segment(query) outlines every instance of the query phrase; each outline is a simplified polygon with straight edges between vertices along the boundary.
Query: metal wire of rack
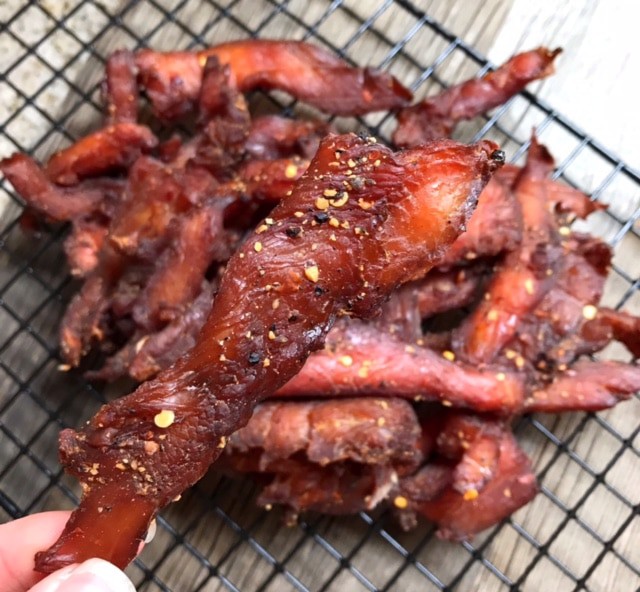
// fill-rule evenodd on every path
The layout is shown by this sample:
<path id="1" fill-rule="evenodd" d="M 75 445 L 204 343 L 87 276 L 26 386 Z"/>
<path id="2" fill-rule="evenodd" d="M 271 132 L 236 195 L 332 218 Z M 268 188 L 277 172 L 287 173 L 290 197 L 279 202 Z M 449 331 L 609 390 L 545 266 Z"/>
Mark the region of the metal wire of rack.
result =
<path id="1" fill-rule="evenodd" d="M 640 585 L 640 557 L 634 541 L 640 534 L 640 498 L 624 477 L 637 466 L 640 449 L 640 400 L 636 397 L 621 408 L 600 415 L 578 414 L 562 418 L 528 417 L 515 430 L 534 460 L 542 491 L 533 503 L 473 542 L 456 546 L 438 541 L 427 524 L 412 534 L 402 534 L 386 516 L 363 513 L 346 521 L 311 515 L 291 529 L 280 528 L 278 515 L 254 508 L 252 484 L 211 474 L 160 517 L 158 537 L 128 571 L 140 590 L 471 590 L 539 590 L 554 586 L 560 590 L 631 590 Z M 247 12 L 245 0 L 208 0 L 199 3 L 161 0 L 75 0 L 66 2 L 29 2 L 0 6 L 0 31 L 4 52 L 1 62 L 0 151 L 5 155 L 18 149 L 42 158 L 61 145 L 74 140 L 100 119 L 98 85 L 104 60 L 113 46 L 171 48 L 196 47 L 239 37 L 272 36 L 275 30 L 324 45 L 351 62 L 365 54 L 367 61 L 391 70 L 417 90 L 452 82 L 445 74 L 455 65 L 459 73 L 482 73 L 491 66 L 475 49 L 453 35 L 410 0 L 383 0 L 365 8 L 348 0 L 259 0 Z M 0 229 L 0 516 L 1 522 L 47 508 L 73 507 L 78 491 L 57 465 L 56 440 L 60 427 L 78 425 L 105 397 L 75 373 L 58 373 L 56 324 L 75 285 L 65 270 L 60 244 L 64 228 L 28 235 L 20 226 L 21 203 L 5 182 L 2 187 Z M 534 121 L 542 138 L 559 134 L 572 141 L 555 174 L 609 203 L 611 195 L 624 191 L 633 198 L 622 207 L 613 202 L 597 227 L 617 252 L 637 248 L 636 221 L 640 215 L 640 175 L 544 102 L 527 91 L 461 134 L 468 140 L 486 136 L 499 141 L 516 161 L 527 149 L 527 139 L 514 132 L 513 117 Z M 617 296 L 607 304 L 633 308 L 639 296 L 638 271 L 616 256 L 610 282 Z M 366 128 L 385 139 L 391 126 L 388 114 L 337 124 Z M 412 49 L 416 39 L 428 37 L 434 49 L 428 61 Z M 572 173 L 581 160 L 595 172 L 587 184 Z M 300 106 L 276 94 L 273 105 L 289 114 Z M 392 35 L 386 26 L 391 8 L 396 26 Z M 326 27 L 340 18 L 340 29 Z"/>

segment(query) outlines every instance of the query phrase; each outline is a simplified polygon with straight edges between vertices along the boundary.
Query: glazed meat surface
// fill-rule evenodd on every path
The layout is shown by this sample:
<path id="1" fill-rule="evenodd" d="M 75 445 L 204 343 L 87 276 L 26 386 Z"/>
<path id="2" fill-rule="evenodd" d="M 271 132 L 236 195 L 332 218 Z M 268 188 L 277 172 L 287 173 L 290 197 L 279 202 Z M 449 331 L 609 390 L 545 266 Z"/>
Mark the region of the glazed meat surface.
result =
<path id="1" fill-rule="evenodd" d="M 72 274 L 84 282 L 68 307 L 60 331 L 61 353 L 67 369 L 79 367 L 89 379 L 112 381 L 124 376 L 143 383 L 135 392 L 104 407 L 82 430 L 62 432 L 61 462 L 82 484 L 83 500 L 56 546 L 38 556 L 38 568 L 45 571 L 98 554 L 124 566 L 132 557 L 153 516 L 205 473 L 209 466 L 254 476 L 262 487 L 257 503 L 283 506 L 288 524 L 304 511 L 343 514 L 389 506 L 404 528 L 414 527 L 420 515 L 435 522 L 443 539 L 465 540 L 509 515 L 535 495 L 537 488 L 530 462 L 511 434 L 510 422 L 521 413 L 607 409 L 640 389 L 639 365 L 583 358 L 618 340 L 635 356 L 640 352 L 640 322 L 636 316 L 600 305 L 611 262 L 612 249 L 597 238 L 571 231 L 570 224 L 605 207 L 556 177 L 553 158 L 534 136 L 525 167 L 504 163 L 505 156 L 488 141 L 468 148 L 446 139 L 458 124 L 504 102 L 531 82 L 551 74 L 557 52 L 541 48 L 517 55 L 495 71 L 452 87 L 409 107 L 411 93 L 386 72 L 352 66 L 322 49 L 303 42 L 253 40 L 228 43 L 195 52 L 117 51 L 108 59 L 103 87 L 105 126 L 55 154 L 42 166 L 25 153 L 1 161 L 0 169 L 28 205 L 21 221 L 26 230 L 40 214 L 49 223 L 71 223 L 64 247 Z M 408 149 L 395 153 L 365 135 L 332 135 L 343 123 L 251 113 L 246 91 L 280 90 L 327 113 L 345 115 L 397 109 L 396 145 Z M 101 365 L 84 371 L 96 353 Z"/>
<path id="2" fill-rule="evenodd" d="M 518 54 L 494 71 L 488 73 L 481 78 L 467 81 L 458 85 L 451 86 L 442 92 L 419 103 L 400 110 L 398 114 L 398 125 L 393 135 L 393 140 L 396 145 L 402 147 L 412 147 L 434 139 L 450 136 L 455 126 L 459 121 L 475 117 L 503 103 L 522 90 L 532 81 L 545 77 L 553 73 L 553 62 L 560 50 L 551 51 L 545 48 L 539 48 L 534 50 Z"/>
<path id="3" fill-rule="evenodd" d="M 239 430 L 230 437 L 225 454 L 231 457 L 245 456 L 244 468 L 253 465 L 255 470 L 279 472 L 279 461 L 301 454 L 307 461 L 323 466 L 347 460 L 363 464 L 373 465 L 392 464 L 405 472 L 416 468 L 422 459 L 420 444 L 421 430 L 416 416 L 410 404 L 398 399 L 363 398 L 330 401 L 292 402 L 267 402 L 257 408 L 248 425 Z"/>
<path id="4" fill-rule="evenodd" d="M 524 400 L 524 382 L 519 376 L 494 368 L 485 370 L 447 360 L 440 354 L 428 348 L 409 344 L 366 324 L 351 322 L 337 326 L 330 332 L 325 349 L 312 355 L 299 373 L 275 394 L 280 397 L 333 397 L 367 395 L 401 397 L 418 401 L 440 401 L 447 405 L 501 413 L 513 413 L 520 409 Z"/>
<path id="5" fill-rule="evenodd" d="M 559 236 L 555 220 L 548 210 L 546 194 L 540 180 L 548 177 L 553 168 L 553 160 L 544 147 L 538 144 L 534 137 L 529 153 L 527 165 L 517 180 L 515 191 L 522 212 L 523 222 L 523 236 L 516 249 L 508 253 L 488 286 L 486 296 L 454 335 L 454 346 L 463 359 L 471 363 L 488 363 L 493 361 L 499 352 L 513 336 L 522 317 L 534 308 L 548 289 L 556 272 L 560 255 Z"/>
<path id="6" fill-rule="evenodd" d="M 304 42 L 263 40 L 252 40 L 226 43 L 197 52 L 176 52 L 160 53 L 145 49 L 136 55 L 136 64 L 142 86 L 146 91 L 158 115 L 164 119 L 174 119 L 182 116 L 192 109 L 200 91 L 203 66 L 209 58 L 215 57 L 221 64 L 230 66 L 234 83 L 243 92 L 258 89 L 268 90 L 275 89 L 282 90 L 326 112 L 342 115 L 353 115 L 402 107 L 412 99 L 411 93 L 389 74 L 369 68 L 353 68 L 336 56 L 320 48 Z"/>
<path id="7" fill-rule="evenodd" d="M 502 158 L 491 143 L 468 147 L 448 141 L 396 154 L 372 140 L 349 136 L 328 136 L 292 195 L 271 212 L 272 223 L 260 227 L 231 259 L 209 317 L 193 349 L 170 368 L 132 393 L 103 407 L 81 432 L 64 431 L 61 436 L 61 456 L 64 467 L 84 484 L 84 497 L 55 546 L 37 557 L 37 568 L 46 572 L 97 555 L 124 566 L 134 557 L 138 545 L 155 513 L 201 477 L 225 446 L 227 437 L 247 422 L 256 403 L 278 389 L 299 370 L 310 351 L 320 347 L 337 314 L 371 315 L 390 292 L 401 283 L 415 278 L 453 242 L 471 213 L 477 197 Z M 338 218 L 337 228 L 316 220 L 318 211 Z"/>

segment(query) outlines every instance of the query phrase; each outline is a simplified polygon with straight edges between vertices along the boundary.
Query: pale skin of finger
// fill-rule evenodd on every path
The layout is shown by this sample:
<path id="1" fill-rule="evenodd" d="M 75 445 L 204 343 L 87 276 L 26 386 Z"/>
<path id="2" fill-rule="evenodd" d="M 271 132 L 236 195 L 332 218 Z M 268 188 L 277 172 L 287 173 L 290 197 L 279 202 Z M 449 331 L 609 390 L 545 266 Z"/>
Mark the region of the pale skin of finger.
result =
<path id="1" fill-rule="evenodd" d="M 45 576 L 34 571 L 34 556 L 36 552 L 49 547 L 60 535 L 71 512 L 61 511 L 40 513 L 0 525 L 0 589 L 4 592 L 25 592 Z"/>
<path id="2" fill-rule="evenodd" d="M 92 558 L 80 564 L 71 564 L 62 569 L 51 574 L 34 586 L 27 592 L 136 592 L 133 584 L 121 570 L 114 565 L 102 559 Z"/>

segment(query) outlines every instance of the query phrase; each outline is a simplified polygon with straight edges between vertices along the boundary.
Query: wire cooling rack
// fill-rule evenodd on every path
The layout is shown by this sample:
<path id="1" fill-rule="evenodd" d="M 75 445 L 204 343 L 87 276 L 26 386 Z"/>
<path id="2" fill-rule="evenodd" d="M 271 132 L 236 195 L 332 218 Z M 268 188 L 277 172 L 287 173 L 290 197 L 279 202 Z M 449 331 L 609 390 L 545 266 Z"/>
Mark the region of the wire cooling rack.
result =
<path id="1" fill-rule="evenodd" d="M 640 530 L 638 482 L 631 478 L 639 469 L 640 400 L 636 398 L 606 413 L 524 418 L 516 428 L 520 441 L 533 458 L 543 491 L 528 507 L 470 543 L 455 545 L 438 541 L 428 524 L 411 533 L 402 533 L 385 514 L 365 514 L 338 520 L 311 515 L 292 528 L 282 528 L 278 512 L 262 512 L 254 507 L 255 490 L 249 481 L 233 481 L 212 473 L 160 517 L 157 537 L 128 571 L 140 590 L 211 591 L 350 590 L 635 590 L 640 584 Z M 365 3 L 346 0 L 230 0 L 186 1 L 45 1 L 0 3 L 0 155 L 20 150 L 42 158 L 99 124 L 100 112 L 98 85 L 106 55 L 116 47 L 191 48 L 246 36 L 286 36 L 322 44 L 350 61 L 377 65 L 390 70 L 420 94 L 490 68 L 481 55 L 407 0 L 387 0 Z M 57 434 L 63 426 L 78 426 L 105 398 L 78 374 L 58 372 L 56 327 L 74 286 L 66 270 L 60 244 L 64 229 L 25 232 L 19 225 L 20 202 L 5 182 L 0 193 L 0 522 L 49 508 L 73 507 L 78 492 L 74 483 L 62 474 L 57 463 Z M 640 216 L 640 181 L 639 174 L 530 93 L 523 93 L 476 125 L 464 126 L 460 135 L 467 140 L 488 136 L 502 144 L 514 161 L 526 152 L 527 137 L 516 130 L 536 125 L 543 142 L 562 147 L 556 175 L 611 205 L 590 226 L 617 249 L 605 303 L 637 311 L 639 304 L 636 219 Z M 375 115 L 357 120 L 339 119 L 335 124 L 346 129 L 367 127 L 376 135 L 387 139 L 391 124 L 389 116 Z M 290 112 L 304 108 L 276 93 L 270 107 Z M 604 355 L 619 357 L 626 355 L 614 348 Z"/>

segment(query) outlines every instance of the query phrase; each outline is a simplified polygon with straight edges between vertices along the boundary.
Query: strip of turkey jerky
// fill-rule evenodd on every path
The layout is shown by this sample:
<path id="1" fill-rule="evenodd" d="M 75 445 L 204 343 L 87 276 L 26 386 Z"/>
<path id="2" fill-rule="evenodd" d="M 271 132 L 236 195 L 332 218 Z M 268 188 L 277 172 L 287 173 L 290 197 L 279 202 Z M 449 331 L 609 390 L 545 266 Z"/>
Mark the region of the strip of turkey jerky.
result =
<path id="1" fill-rule="evenodd" d="M 53 183 L 46 175 L 42 167 L 33 159 L 25 154 L 17 153 L 0 161 L 0 171 L 11 183 L 16 191 L 29 207 L 55 221 L 64 221 L 73 220 L 95 212 L 111 212 L 120 198 L 123 188 L 123 182 L 115 179 L 92 179 L 73 187 L 61 187 Z"/>
<path id="2" fill-rule="evenodd" d="M 454 351 L 465 361 L 476 364 L 492 362 L 501 350 L 513 337 L 521 321 L 540 301 L 555 281 L 555 274 L 559 266 L 562 255 L 559 233 L 555 218 L 546 206 L 548 202 L 545 187 L 538 181 L 549 176 L 554 166 L 553 159 L 546 149 L 533 136 L 527 162 L 517 182 L 515 191 L 522 210 L 523 222 L 523 236 L 518 248 L 508 253 L 492 278 L 484 298 L 470 316 L 454 331 L 453 338 Z"/>
<path id="3" fill-rule="evenodd" d="M 354 68 L 335 55 L 321 48 L 305 42 L 254 39 L 226 43 L 196 52 L 157 52 L 145 49 L 135 54 L 140 82 L 150 99 L 157 115 L 166 120 L 176 119 L 192 111 L 200 91 L 204 66 L 209 58 L 216 57 L 222 65 L 228 65 L 239 90 L 246 92 L 256 89 L 279 89 L 328 113 L 343 115 L 355 115 L 404 107 L 411 99 L 413 94 L 389 74 L 372 68 Z"/>
<path id="4" fill-rule="evenodd" d="M 456 476 L 460 477 L 459 465 L 454 469 L 443 463 L 428 463 L 414 475 L 400 480 L 399 495 L 394 500 L 394 504 L 399 511 L 401 523 L 408 529 L 415 525 L 415 514 L 420 514 L 438 525 L 437 533 L 440 538 L 452 540 L 467 540 L 508 516 L 527 503 L 536 495 L 538 488 L 530 461 L 518 444 L 511 431 L 506 428 L 494 436 L 497 448 L 492 456 L 493 464 L 490 475 L 480 490 L 472 488 L 461 491 L 456 485 Z"/>
<path id="5" fill-rule="evenodd" d="M 126 170 L 133 164 L 142 153 L 148 153 L 157 146 L 158 140 L 149 128 L 137 124 L 124 122 L 107 126 L 82 138 L 70 146 L 54 154 L 46 164 L 46 174 L 55 183 L 61 185 L 75 185 L 82 179 L 100 176 L 104 174 Z"/>
<path id="6" fill-rule="evenodd" d="M 406 343 L 373 326 L 355 321 L 334 326 L 325 349 L 313 354 L 299 373 L 275 394 L 279 397 L 326 397 L 381 396 L 406 398 L 418 401 L 441 401 L 445 405 L 484 411 L 513 414 L 522 408 L 525 392 L 524 378 L 499 366 L 480 369 L 449 359 L 430 349 Z"/>
<path id="7" fill-rule="evenodd" d="M 421 429 L 412 406 L 401 399 L 362 398 L 303 402 L 279 401 L 265 402 L 259 406 L 248 424 L 232 435 L 225 453 L 230 458 L 247 455 L 242 464 L 242 470 L 256 472 L 280 472 L 279 462 L 302 454 L 306 460 L 323 466 L 348 460 L 367 465 L 390 464 L 398 465 L 406 473 L 416 469 L 423 460 L 420 444 Z"/>
<path id="8" fill-rule="evenodd" d="M 427 260 L 436 263 L 448 245 L 455 240 L 473 210 L 478 195 L 504 156 L 490 141 L 470 147 L 446 140 L 396 154 L 376 141 L 352 135 L 326 136 L 309 168 L 289 198 L 282 201 L 231 258 L 208 319 L 194 348 L 158 377 L 141 385 L 134 393 L 105 405 L 80 431 L 64 430 L 60 438 L 61 463 L 83 486 L 83 498 L 55 545 L 36 556 L 36 568 L 46 573 L 91 557 L 101 557 L 123 567 L 131 561 L 155 514 L 203 476 L 222 451 L 228 436 L 247 423 L 256 404 L 277 390 L 297 373 L 311 351 L 321 348 L 326 334 L 339 315 L 371 316 L 395 287 L 425 271 Z"/>
<path id="9" fill-rule="evenodd" d="M 104 79 L 101 86 L 102 95 L 105 106 L 105 113 L 108 124 L 125 122 L 136 123 L 138 114 L 138 102 L 139 98 L 136 78 L 134 54 L 128 50 L 116 50 L 107 60 Z"/>
<path id="10" fill-rule="evenodd" d="M 441 93 L 401 110 L 398 114 L 398 125 L 393 135 L 393 142 L 400 147 L 414 147 L 428 141 L 450 136 L 459 121 L 471 119 L 487 111 L 504 103 L 513 96 L 524 89 L 528 83 L 546 77 L 554 72 L 553 62 L 561 49 L 551 50 L 542 47 L 530 51 L 518 54 L 497 69 L 486 74 L 481 78 L 469 80 L 446 89 Z"/>

